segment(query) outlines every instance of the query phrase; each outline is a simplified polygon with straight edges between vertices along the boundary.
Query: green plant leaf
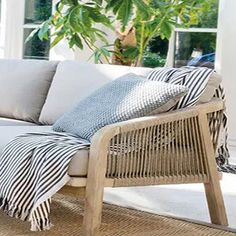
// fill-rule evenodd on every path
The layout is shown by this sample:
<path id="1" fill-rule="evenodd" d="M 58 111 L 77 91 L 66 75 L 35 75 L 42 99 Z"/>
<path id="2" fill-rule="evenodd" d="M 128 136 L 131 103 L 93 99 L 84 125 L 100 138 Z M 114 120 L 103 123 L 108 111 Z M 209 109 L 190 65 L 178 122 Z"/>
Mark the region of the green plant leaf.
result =
<path id="1" fill-rule="evenodd" d="M 124 32 L 125 27 L 129 24 L 128 23 L 132 16 L 134 4 L 133 5 L 133 0 L 108 0 L 107 3 L 106 9 L 108 10 L 112 10 L 114 14 L 115 14 L 117 19 L 122 23 L 122 29 Z"/>
<path id="2" fill-rule="evenodd" d="M 101 50 L 103 54 L 104 55 L 108 57 L 109 55 L 110 57 L 110 53 L 109 50 L 104 47 L 101 49 Z"/>
<path id="3" fill-rule="evenodd" d="M 37 34 L 39 30 L 39 28 L 37 28 L 33 30 L 26 39 L 25 42 L 26 43 L 32 40 L 32 39 L 36 34 L 37 36 Z"/>
<path id="4" fill-rule="evenodd" d="M 49 30 L 50 30 L 48 21 L 44 22 L 40 27 L 40 28 L 38 32 L 38 36 L 40 40 L 48 40 L 49 36 Z"/>
<path id="5" fill-rule="evenodd" d="M 102 5 L 103 1 L 104 0 L 94 0 L 95 2 L 96 3 L 100 5 Z"/>
<path id="6" fill-rule="evenodd" d="M 62 9 L 63 9 L 63 5 L 61 1 L 60 1 L 55 4 L 55 8 L 56 12 L 61 13 Z"/>
<path id="7" fill-rule="evenodd" d="M 66 0 L 65 3 L 66 3 L 70 6 L 77 6 L 78 5 L 78 1 L 76 0 Z"/>
<path id="8" fill-rule="evenodd" d="M 142 16 L 144 20 L 146 20 L 150 18 L 150 10 L 151 10 L 149 6 L 142 0 L 133 0 L 134 3 L 137 8 L 137 9 Z"/>
<path id="9" fill-rule="evenodd" d="M 103 42 L 106 44 L 108 44 L 108 41 L 105 35 L 98 31 L 95 32 L 97 33 L 95 33 L 98 38 Z"/>
<path id="10" fill-rule="evenodd" d="M 98 23 L 102 23 L 108 27 L 111 27 L 111 23 L 108 17 L 101 13 L 101 9 L 97 8 L 96 8 L 85 6 L 85 8 L 87 8 L 89 16 L 93 21 Z"/>
<path id="11" fill-rule="evenodd" d="M 73 9 L 70 13 L 68 17 L 68 22 L 75 32 L 82 32 L 83 30 L 83 25 L 81 24 L 79 16 L 80 12 L 80 6 L 78 6 L 74 8 Z"/>
<path id="12" fill-rule="evenodd" d="M 85 0 L 58 0 L 56 6 L 56 10 L 52 17 L 46 21 L 37 29 L 31 33 L 27 40 L 30 40 L 36 33 L 41 40 L 47 40 L 52 36 L 51 47 L 55 46 L 61 39 L 66 39 L 72 48 L 76 47 L 83 49 L 84 43 L 94 50 L 95 61 L 98 62 L 101 56 L 105 57 L 108 61 L 111 53 L 119 54 L 118 57 L 125 60 L 129 63 L 136 60 L 140 62 L 150 40 L 157 35 L 163 38 L 169 38 L 175 26 L 186 28 L 194 24 L 198 24 L 203 12 L 210 11 L 212 5 L 215 0 L 183 0 L 179 1 L 175 0 Z M 122 44 L 120 43 L 121 48 L 119 52 L 113 52 L 107 46 L 97 50 L 96 42 L 99 40 L 107 44 L 107 35 L 100 29 L 100 25 L 113 29 L 112 22 L 119 21 L 122 27 L 116 30 L 124 31 L 127 25 L 131 25 L 135 31 L 137 47 L 131 48 L 122 48 Z M 50 28 L 54 33 L 50 36 Z M 176 22 L 177 17 L 181 22 Z M 113 11 L 112 20 L 110 14 Z"/>
<path id="13" fill-rule="evenodd" d="M 95 49 L 94 56 L 94 60 L 96 64 L 100 61 L 101 53 L 101 51 L 97 49 L 96 51 Z"/>
<path id="14" fill-rule="evenodd" d="M 121 5 L 123 0 L 108 0 L 107 3 L 106 8 L 107 12 L 108 10 L 112 10 L 115 15 L 117 14 L 117 12 L 119 9 Z"/>
<path id="15" fill-rule="evenodd" d="M 123 52 L 123 56 L 127 58 L 131 58 L 129 59 L 134 60 L 138 57 L 139 53 L 139 49 L 136 47 L 126 47 Z"/>
<path id="16" fill-rule="evenodd" d="M 126 25 L 127 27 L 128 23 L 132 16 L 132 0 L 123 0 L 117 13 L 118 14 L 117 18 L 121 21 L 122 25 L 122 29 L 124 32 Z"/>
<path id="17" fill-rule="evenodd" d="M 84 48 L 82 42 L 82 41 L 79 35 L 77 33 L 75 36 L 74 34 L 75 45 L 81 49 L 82 50 Z"/>
<path id="18" fill-rule="evenodd" d="M 161 34 L 160 34 L 162 39 L 166 38 L 170 38 L 171 36 L 171 34 L 173 30 L 172 24 L 171 23 L 167 21 L 163 21 L 160 27 Z"/>
<path id="19" fill-rule="evenodd" d="M 72 48 L 75 46 L 76 46 L 82 50 L 83 48 L 83 44 L 81 38 L 80 39 L 79 35 L 75 34 L 71 37 L 72 38 L 68 40 L 69 42 L 69 47 Z"/>
<path id="20" fill-rule="evenodd" d="M 63 38 L 65 36 L 63 34 L 61 35 L 56 36 L 52 42 L 51 41 L 50 48 L 51 48 L 58 44 Z"/>

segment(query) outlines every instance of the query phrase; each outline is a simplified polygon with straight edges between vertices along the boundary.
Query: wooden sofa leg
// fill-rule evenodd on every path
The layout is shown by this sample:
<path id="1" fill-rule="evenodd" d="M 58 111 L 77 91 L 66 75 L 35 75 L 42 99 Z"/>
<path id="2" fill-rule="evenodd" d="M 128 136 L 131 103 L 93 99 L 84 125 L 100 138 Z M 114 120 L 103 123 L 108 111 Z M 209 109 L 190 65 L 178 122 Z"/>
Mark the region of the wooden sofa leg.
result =
<path id="1" fill-rule="evenodd" d="M 204 147 L 206 153 L 207 163 L 208 168 L 209 182 L 205 183 L 204 182 L 206 196 L 211 220 L 212 223 L 215 224 L 227 226 L 228 224 L 226 212 L 222 193 L 220 185 L 219 176 L 217 169 L 217 167 L 215 157 L 215 153 L 213 145 L 211 139 L 207 117 L 205 114 L 201 114 L 200 119 L 200 124 L 202 135 Z"/>
<path id="2" fill-rule="evenodd" d="M 103 197 L 105 182 L 105 177 L 107 161 L 107 152 L 108 148 L 107 145 L 103 145 L 104 140 L 95 135 L 92 141 L 92 144 L 90 148 L 90 153 L 88 173 L 86 185 L 85 202 L 85 211 L 83 220 L 82 233 L 83 236 L 94 236 L 99 234 L 99 227 L 100 229 L 102 211 Z M 109 144 L 108 140 L 105 144 Z"/>
<path id="3" fill-rule="evenodd" d="M 206 183 L 204 184 L 205 188 L 205 192 L 206 194 L 209 212 L 210 214 L 211 222 L 214 224 L 227 226 L 228 224 L 224 202 L 222 192 L 220 186 L 219 180 L 217 178 L 213 180 L 212 181 L 211 179 L 209 183 Z"/>
<path id="4" fill-rule="evenodd" d="M 103 193 L 104 189 L 103 186 L 101 186 L 95 190 L 96 189 L 93 189 L 88 186 L 86 190 L 85 205 L 85 210 L 83 219 L 82 234 L 84 236 L 95 236 L 99 235 L 99 230 L 101 223 L 102 210 L 103 200 Z"/>

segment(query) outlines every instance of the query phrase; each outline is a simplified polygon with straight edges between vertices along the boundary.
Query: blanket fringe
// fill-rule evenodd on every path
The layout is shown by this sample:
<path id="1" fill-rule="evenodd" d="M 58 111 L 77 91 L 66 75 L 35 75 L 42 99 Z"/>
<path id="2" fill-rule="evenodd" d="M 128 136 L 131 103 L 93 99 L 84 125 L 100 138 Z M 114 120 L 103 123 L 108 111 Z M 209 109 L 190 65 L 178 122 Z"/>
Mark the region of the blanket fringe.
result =
<path id="1" fill-rule="evenodd" d="M 47 133 L 31 133 L 18 136 L 6 145 L 0 157 L 0 180 L 0 207 L 5 213 L 11 217 L 18 218 L 24 221 L 29 221 L 31 224 L 31 231 L 37 231 L 48 230 L 52 227 L 49 216 L 50 212 L 51 197 L 68 182 L 70 178 L 67 173 L 69 163 L 76 152 L 89 146 L 89 142 L 72 135 L 64 133 L 56 133 L 51 132 Z"/>
<path id="2" fill-rule="evenodd" d="M 37 219 L 34 217 L 32 217 L 31 226 L 31 231 L 39 231 L 50 230 L 53 226 L 48 219 Z"/>
<path id="3" fill-rule="evenodd" d="M 21 221 L 26 221 L 28 220 L 29 212 L 28 210 L 25 210 L 19 207 L 18 207 L 6 198 L 0 197 L 0 209 L 4 211 L 8 216 L 13 217 L 19 219 L 23 220 Z"/>
<path id="4" fill-rule="evenodd" d="M 30 215 L 28 210 L 23 210 L 23 209 L 16 206 L 11 202 L 6 199 L 7 198 L 1 198 L 0 196 L 0 209 L 4 211 L 8 216 L 15 218 L 20 219 L 23 221 L 30 221 L 31 223 L 31 230 L 34 231 L 39 231 L 48 230 L 54 225 L 52 224 L 51 224 L 49 219 L 37 219 L 35 215 L 30 219 L 29 220 L 29 215 Z"/>

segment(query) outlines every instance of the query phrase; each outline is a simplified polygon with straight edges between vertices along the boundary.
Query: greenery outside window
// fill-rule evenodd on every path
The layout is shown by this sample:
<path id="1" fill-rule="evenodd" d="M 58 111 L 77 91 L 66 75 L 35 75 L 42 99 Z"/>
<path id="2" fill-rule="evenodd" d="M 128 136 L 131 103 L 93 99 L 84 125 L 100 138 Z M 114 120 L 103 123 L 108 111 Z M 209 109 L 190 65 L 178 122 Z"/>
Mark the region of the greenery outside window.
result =
<path id="1" fill-rule="evenodd" d="M 25 9 L 24 30 L 24 42 L 33 30 L 37 28 L 42 22 L 46 20 L 51 16 L 52 6 L 52 1 L 50 0 L 26 0 L 25 3 Z M 26 43 L 24 43 L 23 58 L 26 59 L 49 59 L 49 55 L 50 41 L 41 41 L 36 34 L 31 40 Z"/>
<path id="2" fill-rule="evenodd" d="M 198 25 L 187 29 L 176 28 L 174 35 L 174 45 L 172 53 L 173 54 L 172 63 L 173 67 L 179 67 L 188 65 L 189 66 L 202 66 L 212 68 L 214 68 L 215 56 L 216 44 L 217 32 L 218 10 L 219 0 L 215 0 L 212 4 L 212 7 L 210 12 L 205 13 L 201 16 L 200 21 Z"/>

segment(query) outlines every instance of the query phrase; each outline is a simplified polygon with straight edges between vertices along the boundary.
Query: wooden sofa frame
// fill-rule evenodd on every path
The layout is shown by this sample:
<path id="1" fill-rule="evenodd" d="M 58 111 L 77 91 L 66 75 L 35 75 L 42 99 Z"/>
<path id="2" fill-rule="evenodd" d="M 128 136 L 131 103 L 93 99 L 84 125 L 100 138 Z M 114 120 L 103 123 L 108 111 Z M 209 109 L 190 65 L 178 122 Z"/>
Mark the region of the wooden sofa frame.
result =
<path id="1" fill-rule="evenodd" d="M 145 186 L 152 185 L 194 183 L 203 183 L 205 187 L 205 191 L 212 224 L 228 225 L 223 198 L 220 186 L 219 179 L 215 157 L 215 153 L 219 136 L 219 132 L 222 122 L 224 107 L 224 103 L 218 100 L 214 100 L 208 103 L 177 111 L 165 113 L 160 115 L 135 119 L 106 126 L 97 132 L 94 136 L 91 143 L 88 173 L 87 178 L 72 177 L 68 183 L 64 190 L 70 186 L 79 193 L 81 189 L 85 194 L 85 210 L 82 231 L 84 236 L 90 236 L 99 235 L 99 229 L 101 221 L 104 187 L 112 187 Z"/>

